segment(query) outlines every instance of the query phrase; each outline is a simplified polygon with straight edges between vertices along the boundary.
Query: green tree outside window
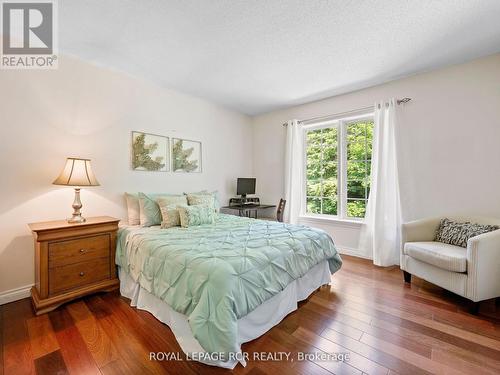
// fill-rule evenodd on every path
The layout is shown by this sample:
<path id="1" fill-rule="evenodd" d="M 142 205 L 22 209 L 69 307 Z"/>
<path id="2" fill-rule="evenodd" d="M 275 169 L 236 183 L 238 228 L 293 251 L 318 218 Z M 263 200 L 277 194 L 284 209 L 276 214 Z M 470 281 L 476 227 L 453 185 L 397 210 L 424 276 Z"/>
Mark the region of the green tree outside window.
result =
<path id="1" fill-rule="evenodd" d="M 343 198 L 345 203 L 345 213 L 348 218 L 364 218 L 366 211 L 366 206 L 370 188 L 371 159 L 373 136 L 373 120 L 367 119 L 343 123 L 338 121 L 330 127 L 306 131 L 306 212 L 314 214 L 339 215 L 339 202 Z M 345 165 L 346 191 L 345 197 L 340 197 L 340 190 L 337 185 L 339 180 L 339 165 Z M 342 146 L 339 130 L 339 126 L 344 126 L 345 134 L 345 163 L 339 163 L 339 151 Z"/>

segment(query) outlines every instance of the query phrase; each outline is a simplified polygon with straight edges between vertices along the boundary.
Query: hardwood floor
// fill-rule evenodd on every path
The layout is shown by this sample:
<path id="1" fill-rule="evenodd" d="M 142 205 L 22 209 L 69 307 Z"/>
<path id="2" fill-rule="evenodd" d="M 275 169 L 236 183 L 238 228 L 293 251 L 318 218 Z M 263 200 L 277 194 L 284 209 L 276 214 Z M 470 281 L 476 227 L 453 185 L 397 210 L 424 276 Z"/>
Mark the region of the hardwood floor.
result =
<path id="1" fill-rule="evenodd" d="M 377 268 L 370 261 L 344 256 L 344 267 L 332 277 L 332 284 L 316 292 L 294 312 L 263 336 L 242 346 L 250 356 L 248 367 L 237 366 L 234 372 L 240 374 L 391 374 L 500 374 L 500 309 L 494 300 L 482 302 L 478 316 L 469 315 L 469 302 L 413 276 L 411 285 L 403 284 L 403 277 L 399 268 Z M 21 374 L 207 374 L 226 373 L 230 371 L 187 361 L 169 328 L 148 313 L 130 307 L 127 300 L 115 292 L 91 296 L 68 304 L 48 314 L 35 317 L 29 299 L 0 306 L 0 375 Z M 349 362 L 337 362 L 316 360 L 271 362 L 251 360 L 254 352 L 291 352 L 291 358 L 297 358 L 297 352 L 318 353 L 349 353 Z M 149 361 L 149 352 L 179 352 L 184 361 Z"/>

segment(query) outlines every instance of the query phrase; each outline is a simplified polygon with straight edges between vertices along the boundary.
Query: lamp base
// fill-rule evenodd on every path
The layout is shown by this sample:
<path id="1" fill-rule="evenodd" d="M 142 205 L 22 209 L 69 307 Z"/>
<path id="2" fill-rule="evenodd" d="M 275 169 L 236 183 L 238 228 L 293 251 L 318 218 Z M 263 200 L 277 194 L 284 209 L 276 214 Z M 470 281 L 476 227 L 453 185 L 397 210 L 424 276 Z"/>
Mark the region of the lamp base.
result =
<path id="1" fill-rule="evenodd" d="M 74 215 L 72 217 L 67 219 L 67 222 L 70 223 L 82 223 L 86 222 L 86 220 L 83 216 L 79 215 L 78 216 Z"/>
<path id="2" fill-rule="evenodd" d="M 74 211 L 71 218 L 67 219 L 68 224 L 69 223 L 82 223 L 86 221 L 86 219 L 81 215 L 81 211 L 82 205 L 80 198 L 80 188 L 75 188 L 75 198 L 72 206 L 74 210 Z"/>

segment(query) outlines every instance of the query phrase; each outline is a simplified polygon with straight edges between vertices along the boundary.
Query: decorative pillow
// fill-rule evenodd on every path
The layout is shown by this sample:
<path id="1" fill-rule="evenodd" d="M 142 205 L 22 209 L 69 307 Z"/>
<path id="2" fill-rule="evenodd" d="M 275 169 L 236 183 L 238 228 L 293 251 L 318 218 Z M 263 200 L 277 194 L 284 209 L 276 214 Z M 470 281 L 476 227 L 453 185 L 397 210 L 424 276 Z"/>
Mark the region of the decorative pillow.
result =
<path id="1" fill-rule="evenodd" d="M 155 225 L 160 225 L 162 220 L 162 216 L 161 211 L 156 199 L 161 198 L 171 199 L 171 204 L 187 204 L 186 197 L 182 195 L 154 194 L 149 194 L 147 195 L 142 192 L 138 193 L 139 198 L 140 214 L 140 226 L 147 227 Z"/>
<path id="2" fill-rule="evenodd" d="M 216 212 L 219 212 L 220 208 L 220 203 L 217 190 L 211 192 L 207 190 L 202 190 L 198 192 L 194 192 L 188 193 L 184 192 L 185 195 L 212 195 L 214 198 L 214 204 Z"/>
<path id="3" fill-rule="evenodd" d="M 215 194 L 216 192 L 212 193 L 206 192 L 200 192 L 198 193 L 190 193 L 186 194 L 187 198 L 187 201 L 190 206 L 193 205 L 205 205 L 209 207 L 212 207 L 214 211 L 218 211 L 218 207 L 216 207 L 216 201 Z"/>
<path id="4" fill-rule="evenodd" d="M 440 224 L 436 232 L 435 241 L 463 247 L 467 247 L 467 240 L 478 235 L 499 229 L 500 227 L 496 225 L 483 225 L 475 223 L 465 222 L 456 222 L 446 218 L 441 220 Z"/>
<path id="5" fill-rule="evenodd" d="M 178 210 L 180 218 L 181 226 L 184 227 L 195 226 L 205 224 L 213 224 L 215 221 L 216 214 L 213 208 L 209 206 L 203 205 L 192 205 L 188 206 L 178 206 Z"/>
<path id="6" fill-rule="evenodd" d="M 161 224 L 161 228 L 165 229 L 181 225 L 180 219 L 179 212 L 177 208 L 181 206 L 187 206 L 186 198 L 182 201 L 176 197 L 160 197 L 156 199 L 156 200 L 160 208 L 162 219 Z"/>
<path id="7" fill-rule="evenodd" d="M 126 202 L 127 204 L 128 224 L 131 225 L 140 225 L 140 211 L 139 198 L 137 194 L 129 193 L 125 193 Z"/>

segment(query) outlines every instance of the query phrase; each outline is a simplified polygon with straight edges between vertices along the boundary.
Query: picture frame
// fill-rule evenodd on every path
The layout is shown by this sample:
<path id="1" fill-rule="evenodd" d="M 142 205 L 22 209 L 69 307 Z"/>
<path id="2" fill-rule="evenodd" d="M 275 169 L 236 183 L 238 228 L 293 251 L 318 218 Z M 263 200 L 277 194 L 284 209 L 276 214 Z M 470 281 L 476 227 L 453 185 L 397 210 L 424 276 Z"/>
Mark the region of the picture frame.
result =
<path id="1" fill-rule="evenodd" d="M 172 164 L 172 171 L 179 173 L 202 173 L 202 142 L 198 141 L 179 138 L 172 138 L 171 156 Z"/>
<path id="2" fill-rule="evenodd" d="M 169 137 L 155 134 L 138 131 L 131 131 L 131 168 L 135 171 L 158 172 L 166 172 L 170 171 L 170 141 Z"/>

